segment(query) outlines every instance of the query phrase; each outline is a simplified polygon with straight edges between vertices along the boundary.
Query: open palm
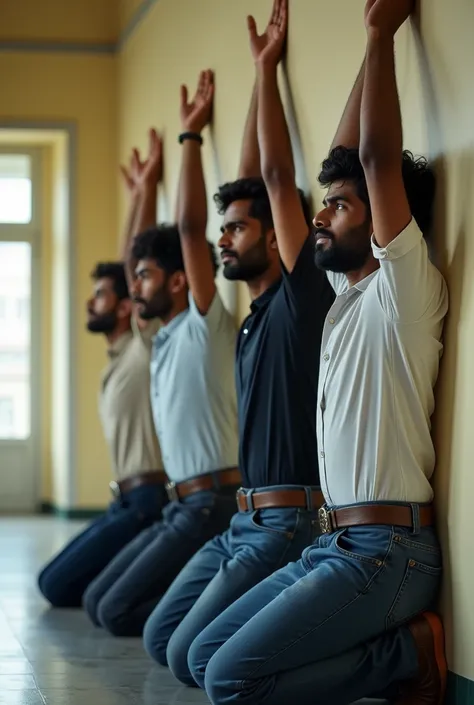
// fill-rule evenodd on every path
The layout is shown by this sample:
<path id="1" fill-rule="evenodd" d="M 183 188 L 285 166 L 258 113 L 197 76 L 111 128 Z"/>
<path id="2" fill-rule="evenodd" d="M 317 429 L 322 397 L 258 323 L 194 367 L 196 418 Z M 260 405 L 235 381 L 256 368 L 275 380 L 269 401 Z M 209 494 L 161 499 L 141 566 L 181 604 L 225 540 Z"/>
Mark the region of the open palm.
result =
<path id="1" fill-rule="evenodd" d="M 365 8 L 365 22 L 367 29 L 374 28 L 381 30 L 394 35 L 400 27 L 413 12 L 415 8 L 415 0 L 367 0 Z"/>
<path id="2" fill-rule="evenodd" d="M 257 29 L 255 19 L 250 15 L 247 20 L 252 54 L 254 61 L 273 61 L 277 63 L 282 59 L 284 51 L 287 33 L 288 19 L 288 0 L 274 0 L 272 14 L 269 22 L 263 34 L 259 35 Z"/>
<path id="3" fill-rule="evenodd" d="M 192 101 L 188 101 L 188 90 L 186 86 L 181 86 L 181 106 L 180 113 L 182 125 L 185 130 L 200 133 L 210 121 L 212 117 L 212 113 L 214 92 L 214 76 L 211 70 L 201 72 L 196 93 Z"/>

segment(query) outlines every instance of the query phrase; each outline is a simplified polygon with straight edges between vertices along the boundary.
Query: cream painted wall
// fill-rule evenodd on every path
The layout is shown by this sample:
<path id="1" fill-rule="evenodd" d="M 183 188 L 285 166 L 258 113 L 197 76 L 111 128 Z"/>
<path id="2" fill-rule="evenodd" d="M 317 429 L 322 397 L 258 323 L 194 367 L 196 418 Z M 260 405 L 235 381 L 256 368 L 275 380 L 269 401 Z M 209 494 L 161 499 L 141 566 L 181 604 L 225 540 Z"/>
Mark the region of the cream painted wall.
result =
<path id="1" fill-rule="evenodd" d="M 5 40 L 12 41 L 16 40 L 55 41 L 67 42 L 72 41 L 113 43 L 117 38 L 119 30 L 117 0 L 47 0 L 17 0 L 0 0 L 0 41 Z"/>
<path id="2" fill-rule="evenodd" d="M 402 103 L 406 146 L 436 159 L 440 183 L 437 226 L 438 256 L 451 288 L 451 311 L 447 328 L 446 352 L 441 376 L 435 430 L 439 459 L 436 481 L 438 493 L 439 523 L 446 550 L 446 574 L 444 604 L 452 670 L 474 680 L 474 613 L 471 608 L 474 585 L 474 565 L 469 559 L 474 528 L 472 517 L 474 436 L 472 432 L 474 373 L 471 360 L 474 341 L 474 299 L 470 284 L 474 260 L 474 143 L 474 46 L 471 35 L 474 24 L 474 5 L 471 0 L 423 0 L 421 26 L 424 48 L 420 55 L 411 30 L 402 30 L 397 42 L 399 84 Z M 194 85 L 199 69 L 210 67 L 216 71 L 215 142 L 220 164 L 220 175 L 216 175 L 210 141 L 206 134 L 205 164 L 210 194 L 221 180 L 235 178 L 239 155 L 239 146 L 253 80 L 253 69 L 248 49 L 245 22 L 246 12 L 254 12 L 261 23 L 266 19 L 272 1 L 190 0 L 159 0 L 131 38 L 120 56 L 120 154 L 123 159 L 132 145 L 144 146 L 146 130 L 152 123 L 165 132 L 166 169 L 164 194 L 169 205 L 174 198 L 180 155 L 176 139 L 178 132 L 178 88 L 181 81 Z M 362 56 L 365 38 L 362 22 L 363 0 L 340 0 L 336 18 L 332 4 L 321 0 L 293 0 L 288 64 L 310 181 L 314 186 L 315 204 L 322 198 L 315 184 L 319 166 L 328 148 Z M 243 287 L 239 293 L 239 317 L 244 316 L 249 301 Z M 217 232 L 219 218 L 212 216 L 209 230 Z"/>
<path id="3" fill-rule="evenodd" d="M 101 369 L 106 363 L 104 341 L 85 333 L 84 303 L 90 292 L 89 274 L 96 260 L 117 257 L 116 179 L 117 147 L 116 112 L 116 58 L 90 55 L 1 53 L 0 58 L 0 72 L 3 78 L 0 96 L 0 120 L 43 121 L 71 121 L 77 126 L 77 147 L 73 170 L 75 188 L 73 248 L 76 315 L 74 323 L 76 344 L 76 381 L 77 396 L 75 407 L 77 423 L 76 448 L 75 507 L 102 507 L 109 498 L 107 484 L 110 477 L 110 465 L 97 413 L 97 395 Z M 67 494 L 62 477 L 60 494 L 56 491 L 53 499 L 60 502 Z"/>

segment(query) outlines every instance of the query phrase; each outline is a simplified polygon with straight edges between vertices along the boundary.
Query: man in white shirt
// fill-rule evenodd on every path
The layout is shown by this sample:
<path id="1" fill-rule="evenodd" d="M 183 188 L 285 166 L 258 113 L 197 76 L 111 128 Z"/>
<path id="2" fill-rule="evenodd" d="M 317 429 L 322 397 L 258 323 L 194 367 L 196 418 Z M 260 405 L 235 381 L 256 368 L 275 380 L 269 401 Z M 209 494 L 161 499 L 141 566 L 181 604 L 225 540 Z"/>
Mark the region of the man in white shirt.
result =
<path id="1" fill-rule="evenodd" d="M 434 525 L 430 480 L 435 459 L 429 423 L 434 406 L 433 388 L 438 374 L 442 328 L 448 304 L 445 281 L 430 261 L 422 232 L 429 228 L 435 184 L 426 162 L 402 151 L 402 128 L 395 73 L 394 35 L 413 10 L 413 0 L 367 0 L 365 19 L 367 30 L 366 58 L 319 181 L 328 188 L 323 210 L 314 218 L 316 263 L 327 271 L 337 296 L 326 320 L 321 351 L 317 420 L 321 483 L 327 505 L 319 511 L 322 535 L 293 562 L 249 591 L 204 630 L 191 645 L 187 659 L 192 674 L 214 705 L 233 702 L 279 705 L 346 705 L 361 698 L 390 693 L 397 705 L 442 705 L 447 675 L 442 623 L 430 610 L 436 600 L 442 572 L 441 553 Z M 293 233 L 294 245 L 308 235 L 294 180 L 289 138 L 277 84 L 277 66 L 286 41 L 288 0 L 282 0 L 274 21 L 273 42 L 263 49 L 253 21 L 249 23 L 252 50 L 257 64 L 260 107 L 259 138 L 263 171 L 277 231 Z"/>

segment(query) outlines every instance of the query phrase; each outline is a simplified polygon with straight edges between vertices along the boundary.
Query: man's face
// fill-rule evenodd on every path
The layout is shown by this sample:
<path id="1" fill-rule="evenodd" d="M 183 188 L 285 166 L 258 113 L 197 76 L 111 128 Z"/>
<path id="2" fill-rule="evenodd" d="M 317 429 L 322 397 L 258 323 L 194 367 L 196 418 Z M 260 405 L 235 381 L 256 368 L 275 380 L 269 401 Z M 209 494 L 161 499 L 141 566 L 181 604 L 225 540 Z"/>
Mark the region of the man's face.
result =
<path id="1" fill-rule="evenodd" d="M 360 270 L 367 262 L 371 255 L 371 245 L 372 223 L 366 206 L 358 196 L 352 183 L 346 181 L 333 183 L 330 187 L 324 202 L 324 208 L 313 219 L 315 242 L 315 264 L 322 269 L 335 272 L 346 273 Z"/>
<path id="2" fill-rule="evenodd" d="M 247 215 L 251 204 L 251 200 L 240 200 L 232 203 L 226 211 L 221 229 L 222 234 L 218 244 L 223 265 L 223 275 L 230 280 L 250 281 L 264 274 L 270 266 L 270 257 L 269 232 L 264 232 L 260 221 Z"/>
<path id="3" fill-rule="evenodd" d="M 118 309 L 120 302 L 114 288 L 113 280 L 107 277 L 104 277 L 97 280 L 94 284 L 93 295 L 87 302 L 86 306 L 87 310 L 87 328 L 90 332 L 107 334 L 113 332 L 117 326 L 118 318 Z"/>
<path id="4" fill-rule="evenodd" d="M 138 315 L 144 320 L 150 320 L 155 318 L 166 319 L 173 307 L 173 298 L 170 289 L 170 278 L 164 270 L 153 260 L 145 259 L 147 260 L 140 260 L 136 268 L 136 277 L 132 291 L 134 301 Z"/>

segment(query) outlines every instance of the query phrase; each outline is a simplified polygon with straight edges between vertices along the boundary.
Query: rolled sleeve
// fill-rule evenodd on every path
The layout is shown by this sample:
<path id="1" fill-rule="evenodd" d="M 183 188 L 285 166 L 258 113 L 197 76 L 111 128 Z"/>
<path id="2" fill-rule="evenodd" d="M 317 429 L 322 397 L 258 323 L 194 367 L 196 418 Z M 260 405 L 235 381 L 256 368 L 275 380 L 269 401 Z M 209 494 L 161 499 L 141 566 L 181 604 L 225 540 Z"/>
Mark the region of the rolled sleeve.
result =
<path id="1" fill-rule="evenodd" d="M 372 238 L 372 249 L 374 257 L 380 262 L 380 271 L 377 288 L 380 303 L 387 316 L 392 319 L 407 323 L 435 317 L 443 318 L 447 310 L 447 290 L 445 282 L 441 274 L 430 261 L 426 243 L 416 222 L 413 218 L 406 228 L 386 247 L 379 247 L 374 236 Z"/>

